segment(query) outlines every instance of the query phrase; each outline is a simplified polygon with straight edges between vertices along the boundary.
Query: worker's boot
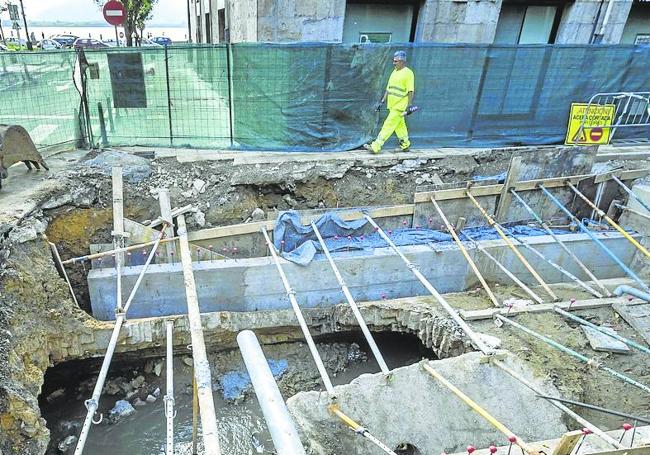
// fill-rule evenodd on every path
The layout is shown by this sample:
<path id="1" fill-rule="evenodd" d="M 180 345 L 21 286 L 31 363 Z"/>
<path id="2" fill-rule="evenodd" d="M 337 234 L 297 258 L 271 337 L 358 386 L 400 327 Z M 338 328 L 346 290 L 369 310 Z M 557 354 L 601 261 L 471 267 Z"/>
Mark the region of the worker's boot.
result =
<path id="1" fill-rule="evenodd" d="M 410 142 L 407 138 L 406 140 L 399 140 L 399 147 L 394 149 L 393 148 L 393 153 L 397 153 L 408 152 L 410 151 Z"/>
<path id="2" fill-rule="evenodd" d="M 381 145 L 378 144 L 377 141 L 373 141 L 372 143 L 363 145 L 363 148 L 374 154 L 379 154 L 381 150 Z"/>

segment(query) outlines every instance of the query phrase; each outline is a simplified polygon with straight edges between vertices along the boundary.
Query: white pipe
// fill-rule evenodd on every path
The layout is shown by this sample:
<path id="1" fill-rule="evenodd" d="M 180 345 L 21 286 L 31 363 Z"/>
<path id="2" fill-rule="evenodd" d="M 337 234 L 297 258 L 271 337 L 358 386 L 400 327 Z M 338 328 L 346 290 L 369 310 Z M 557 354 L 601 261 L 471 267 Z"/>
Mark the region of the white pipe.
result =
<path id="1" fill-rule="evenodd" d="M 166 421 L 166 434 L 167 438 L 166 451 L 166 455 L 174 455 L 174 421 L 175 415 L 174 406 L 175 402 L 174 397 L 173 368 L 173 321 L 166 321 L 166 347 L 167 351 L 166 360 L 166 386 L 167 392 L 164 398 Z"/>
<path id="2" fill-rule="evenodd" d="M 416 265 L 409 261 L 384 232 L 368 214 L 363 215 L 371 224 L 399 257 L 403 260 L 406 265 L 422 284 L 434 297 L 451 317 L 466 334 L 477 348 L 485 354 L 489 355 L 493 353 L 492 349 L 488 348 L 485 344 L 469 326 L 438 292 L 422 273 L 418 270 Z"/>
<path id="3" fill-rule="evenodd" d="M 251 378 L 254 389 L 272 438 L 277 455 L 306 455 L 293 421 L 290 415 L 255 334 L 249 330 L 244 330 L 237 335 L 237 341 L 248 372 Z"/>
<path id="4" fill-rule="evenodd" d="M 77 444 L 74 454 L 79 455 L 83 453 L 84 448 L 95 413 L 98 407 L 99 401 L 119 335 L 122 326 L 126 316 L 127 311 L 134 296 L 150 263 L 154 256 L 164 232 L 161 232 L 148 257 L 144 265 L 132 290 L 126 305 L 122 311 L 116 314 L 116 321 L 106 353 L 104 357 L 98 378 L 94 388 L 91 399 L 85 401 L 87 412 Z"/>
<path id="5" fill-rule="evenodd" d="M 331 398 L 335 398 L 335 391 L 321 358 L 319 354 L 302 313 L 295 297 L 295 292 L 291 287 L 284 272 L 277 255 L 275 247 L 271 241 L 264 227 L 261 230 L 281 278 L 291 304 L 311 353 L 326 389 Z"/>
<path id="6" fill-rule="evenodd" d="M 376 343 L 363 318 L 357 305 L 340 273 L 315 223 L 312 220 L 311 225 L 319 241 L 328 260 L 340 286 L 367 341 L 384 375 L 389 375 L 390 371 Z"/>
<path id="7" fill-rule="evenodd" d="M 609 0 L 605 15 L 600 29 L 599 34 L 600 35 L 604 37 L 605 29 L 609 21 L 609 18 L 614 4 L 614 0 Z"/>

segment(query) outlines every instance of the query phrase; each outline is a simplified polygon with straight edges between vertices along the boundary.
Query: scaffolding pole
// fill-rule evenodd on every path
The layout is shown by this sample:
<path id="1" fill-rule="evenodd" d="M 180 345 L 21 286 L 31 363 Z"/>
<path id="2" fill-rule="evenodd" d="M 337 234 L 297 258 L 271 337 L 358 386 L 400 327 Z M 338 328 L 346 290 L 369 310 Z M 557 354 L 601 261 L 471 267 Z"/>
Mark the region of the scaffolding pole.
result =
<path id="1" fill-rule="evenodd" d="M 67 265 L 85 261 L 99 259 L 108 256 L 114 255 L 120 253 L 127 252 L 144 248 L 155 244 L 157 240 L 148 242 L 142 243 L 125 247 L 96 253 L 82 256 L 69 259 L 61 262 L 62 265 Z M 173 237 L 171 238 L 165 238 L 160 241 L 161 244 L 172 242 L 178 240 L 178 237 Z"/>
<path id="2" fill-rule="evenodd" d="M 592 328 L 608 336 L 624 343 L 631 347 L 636 349 L 647 354 L 650 354 L 650 349 L 631 340 L 621 336 L 616 333 L 610 332 L 606 330 L 602 327 L 598 325 L 592 323 L 571 313 L 567 312 L 556 306 L 554 307 L 554 311 L 563 316 L 573 320 L 581 324 Z"/>
<path id="3" fill-rule="evenodd" d="M 544 289 L 549 296 L 555 301 L 559 301 L 558 297 L 551 289 L 548 285 L 529 263 L 505 234 L 500 227 L 478 202 L 468 189 L 466 193 L 470 199 L 487 221 L 489 225 L 495 229 L 495 230 L 524 266 L 532 275 L 535 279 Z"/>
<path id="4" fill-rule="evenodd" d="M 273 258 L 277 269 L 279 273 L 284 286 L 285 290 L 309 348 L 327 392 L 332 400 L 335 396 L 334 388 L 320 356 L 303 315 L 295 297 L 295 292 L 290 285 L 277 255 L 276 250 L 267 233 L 265 227 L 260 230 L 263 235 Z"/>
<path id="5" fill-rule="evenodd" d="M 602 298 L 603 295 L 568 271 L 550 259 L 545 256 L 538 250 L 527 243 L 517 236 L 510 232 L 510 235 L 520 244 L 546 262 L 561 273 L 576 283 L 585 290 L 593 295 L 598 298 Z"/>
<path id="6" fill-rule="evenodd" d="M 447 218 L 437 202 L 435 201 L 434 197 L 430 197 L 431 201 L 434 207 L 443 221 L 448 231 L 453 238 L 456 244 L 467 261 L 470 267 L 480 282 L 493 304 L 497 307 L 502 307 L 501 303 L 499 302 L 484 278 L 478 269 L 478 268 L 461 241 L 456 231 Z"/>
<path id="7" fill-rule="evenodd" d="M 650 212 L 650 206 L 647 204 L 640 198 L 622 181 L 616 176 L 612 174 L 611 178 L 630 196 L 634 199 L 643 207 L 649 212 Z"/>
<path id="8" fill-rule="evenodd" d="M 525 284 L 520 280 L 509 270 L 502 264 L 483 247 L 477 242 L 468 234 L 466 232 L 462 234 L 469 239 L 475 247 L 485 255 L 505 274 L 514 282 L 535 301 L 541 305 L 544 301 L 533 291 Z"/>
<path id="9" fill-rule="evenodd" d="M 119 250 L 124 248 L 124 240 L 125 234 L 124 229 L 123 206 L 123 192 L 122 167 L 112 167 L 112 195 L 113 217 L 113 229 L 111 233 L 113 237 L 113 242 L 114 250 Z M 116 282 L 117 292 L 116 290 L 117 302 L 116 307 L 118 312 L 122 312 L 122 268 L 124 257 L 122 251 L 115 254 Z"/>
<path id="10" fill-rule="evenodd" d="M 163 399 L 164 401 L 166 421 L 166 455 L 174 455 L 174 424 L 175 412 L 174 407 L 175 403 L 174 396 L 173 369 L 173 328 L 174 322 L 169 319 L 166 323 L 166 378 L 166 386 L 167 392 Z"/>
<path id="11" fill-rule="evenodd" d="M 576 413 L 566 406 L 559 402 L 555 401 L 551 401 L 551 404 L 563 412 L 571 417 L 583 427 L 589 429 L 594 434 L 613 447 L 620 449 L 624 449 L 625 447 L 609 436 L 602 430 Z M 491 363 L 498 367 L 532 391 L 537 395 L 540 395 L 540 393 L 533 384 L 511 369 L 503 364 L 503 362 L 495 359 L 495 361 Z"/>
<path id="12" fill-rule="evenodd" d="M 312 220 L 311 225 L 329 262 L 331 267 L 351 309 L 379 365 L 381 370 L 384 375 L 389 375 L 390 371 L 375 341 L 362 316 L 357 304 L 351 294 L 348 287 L 342 277 L 339 270 L 334 261 L 315 223 Z"/>
<path id="13" fill-rule="evenodd" d="M 363 427 L 341 411 L 336 404 L 333 404 L 328 407 L 329 411 L 340 419 L 357 434 L 358 434 L 367 439 L 378 447 L 386 453 L 392 455 L 398 455 L 382 442 L 370 433 L 367 429 Z"/>
<path id="14" fill-rule="evenodd" d="M 271 241 L 265 228 L 261 228 L 260 231 L 264 237 L 275 263 L 277 269 L 280 275 L 287 294 L 311 353 L 329 396 L 331 403 L 328 408 L 332 413 L 338 417 L 357 433 L 364 437 L 380 448 L 386 453 L 396 455 L 393 451 L 369 432 L 363 427 L 344 414 L 335 403 L 335 391 L 328 374 L 321 359 L 302 313 L 295 297 L 295 292 L 291 287 L 285 274 L 276 251 L 275 247 Z"/>
<path id="15" fill-rule="evenodd" d="M 191 252 L 187 234 L 187 229 L 184 214 L 177 217 L 180 252 L 187 300 L 188 316 L 191 337 L 194 372 L 197 388 L 203 439 L 206 455 L 221 455 L 219 443 L 216 413 L 212 393 L 212 385 L 211 374 L 202 330 L 201 317 L 192 266 Z"/>
<path id="16" fill-rule="evenodd" d="M 578 197 L 579 197 L 593 209 L 598 215 L 606 220 L 608 224 L 618 231 L 622 235 L 633 245 L 648 258 L 650 258 L 650 252 L 628 233 L 617 223 L 613 220 L 602 210 L 595 204 L 591 201 L 571 183 L 567 182 L 568 185 Z"/>
<path id="17" fill-rule="evenodd" d="M 153 258 L 161 240 L 164 235 L 164 230 L 161 231 L 157 240 L 140 272 L 135 284 L 124 307 L 117 310 L 115 323 L 106 353 L 103 360 L 99 375 L 92 394 L 91 399 L 85 401 L 87 412 L 75 450 L 74 455 L 82 455 L 90 429 L 92 423 L 98 424 L 102 419 L 95 423 L 94 417 L 99 404 L 101 394 L 108 372 L 116 346 L 121 329 L 132 301 Z"/>
<path id="18" fill-rule="evenodd" d="M 469 338 L 477 349 L 488 355 L 492 354 L 493 350 L 487 347 L 477 334 L 459 315 L 449 304 L 418 269 L 416 265 L 409 261 L 394 243 L 390 239 L 386 234 L 369 215 L 364 214 L 365 219 L 369 221 L 374 228 L 387 243 L 390 247 L 403 261 L 406 265 L 422 284 L 434 297 L 444 309 Z"/>
<path id="19" fill-rule="evenodd" d="M 539 452 L 533 449 L 520 438 L 483 408 L 429 365 L 426 360 L 422 364 L 423 368 L 433 377 L 437 380 L 471 408 L 474 411 L 482 417 L 499 431 L 508 437 L 509 440 L 515 439 L 514 444 L 518 445 L 522 450 L 524 452 L 530 455 L 535 455 Z"/>
<path id="20" fill-rule="evenodd" d="M 589 269 L 568 247 L 552 230 L 542 219 L 520 196 L 514 189 L 510 189 L 511 194 L 520 202 L 525 209 L 536 221 L 561 247 L 571 258 L 585 273 L 590 279 L 593 282 L 603 291 L 606 296 L 611 297 L 612 294 Z"/>
<path id="21" fill-rule="evenodd" d="M 573 357 L 578 359 L 589 365 L 594 366 L 625 382 L 638 388 L 650 394 L 650 387 L 606 366 L 595 360 L 587 357 L 557 342 L 550 338 L 513 321 L 501 315 L 497 314 L 495 318 L 512 326 L 542 341 L 558 350 L 570 355 Z"/>
<path id="22" fill-rule="evenodd" d="M 650 288 L 628 267 L 599 239 L 594 234 L 591 230 L 586 227 L 582 221 L 581 221 L 566 208 L 544 185 L 540 184 L 539 187 L 548 198 L 559 208 L 564 212 L 569 219 L 576 223 L 580 230 L 587 235 L 631 278 L 640 285 L 645 292 L 650 292 Z"/>

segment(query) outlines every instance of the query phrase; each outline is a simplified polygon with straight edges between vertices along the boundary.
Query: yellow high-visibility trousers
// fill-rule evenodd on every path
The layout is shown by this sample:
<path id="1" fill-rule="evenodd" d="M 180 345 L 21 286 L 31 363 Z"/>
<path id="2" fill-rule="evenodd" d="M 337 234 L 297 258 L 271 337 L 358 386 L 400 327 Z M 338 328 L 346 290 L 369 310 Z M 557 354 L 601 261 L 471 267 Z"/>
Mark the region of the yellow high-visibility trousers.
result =
<path id="1" fill-rule="evenodd" d="M 399 110 L 389 110 L 388 115 L 384 122 L 376 140 L 371 143 L 371 148 L 374 153 L 379 153 L 383 145 L 390 137 L 394 132 L 399 140 L 400 149 L 405 150 L 410 147 L 410 142 L 408 136 L 408 132 L 404 116 L 402 116 L 403 111 Z"/>

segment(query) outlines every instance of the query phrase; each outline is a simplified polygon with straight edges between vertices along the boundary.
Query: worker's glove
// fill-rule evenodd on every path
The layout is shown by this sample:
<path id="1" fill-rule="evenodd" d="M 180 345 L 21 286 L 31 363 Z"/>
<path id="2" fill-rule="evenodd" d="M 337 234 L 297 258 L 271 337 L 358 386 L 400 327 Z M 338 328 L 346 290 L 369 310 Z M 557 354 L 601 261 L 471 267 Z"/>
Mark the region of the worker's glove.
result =
<path id="1" fill-rule="evenodd" d="M 384 104 L 383 101 L 379 101 L 373 105 L 373 109 L 375 112 L 379 112 Z"/>
<path id="2" fill-rule="evenodd" d="M 413 114 L 411 113 L 417 112 L 420 108 L 417 106 L 408 106 L 404 112 L 402 114 L 403 116 L 407 116 Z"/>

